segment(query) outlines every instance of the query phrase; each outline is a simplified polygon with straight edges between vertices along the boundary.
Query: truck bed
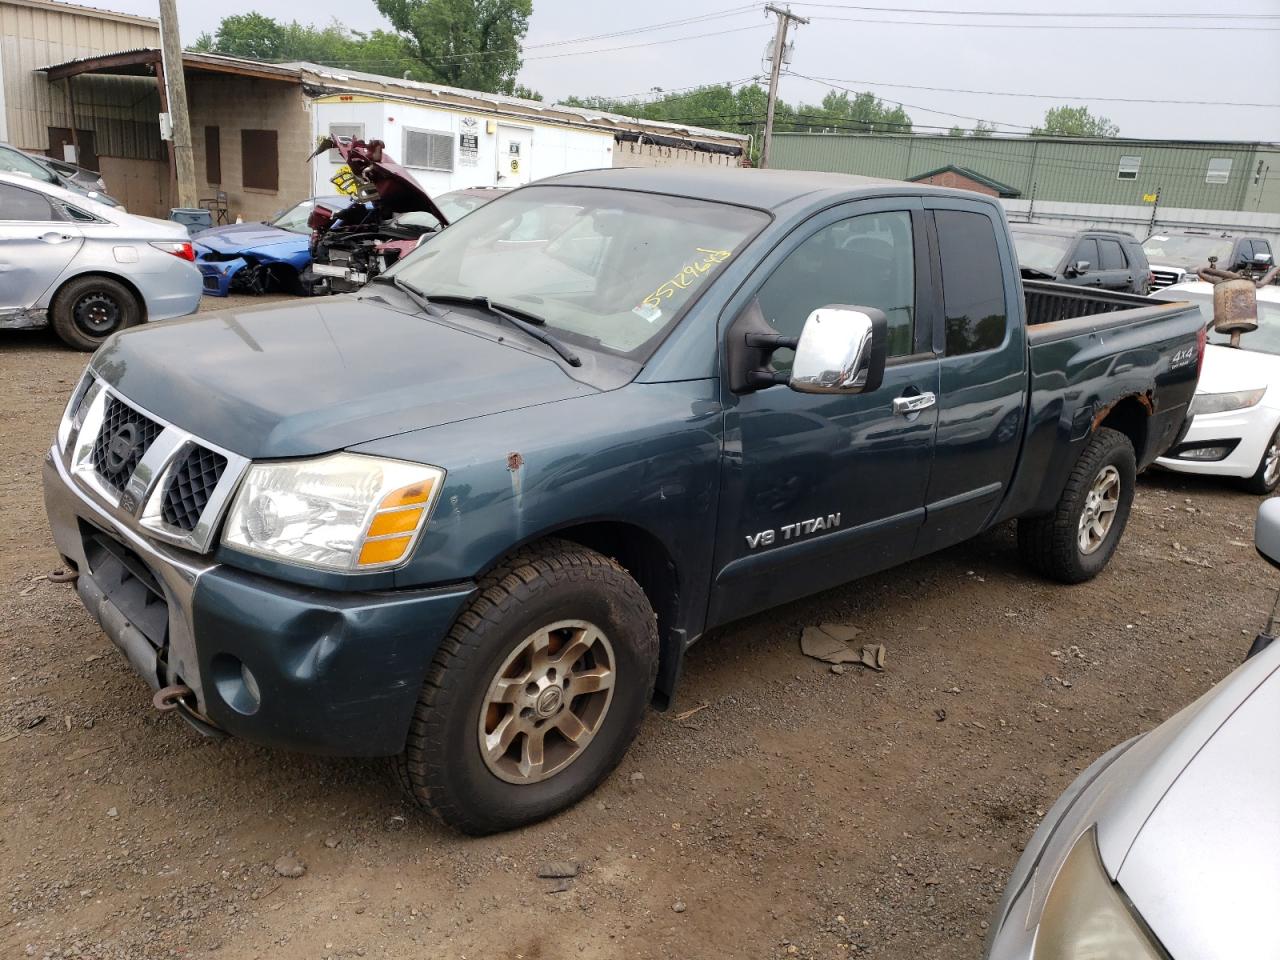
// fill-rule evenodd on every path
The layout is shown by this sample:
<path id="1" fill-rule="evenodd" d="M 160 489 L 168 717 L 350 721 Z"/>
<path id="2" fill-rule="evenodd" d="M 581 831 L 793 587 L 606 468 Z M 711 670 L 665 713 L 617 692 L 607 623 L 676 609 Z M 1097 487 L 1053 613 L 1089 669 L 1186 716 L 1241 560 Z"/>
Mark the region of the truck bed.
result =
<path id="1" fill-rule="evenodd" d="M 1140 427 L 1134 453 L 1141 470 L 1167 449 L 1181 430 L 1198 376 L 1198 336 L 1205 326 L 1198 308 L 1188 303 L 1164 303 L 1134 294 L 1083 290 L 1074 286 L 1038 281 L 1023 281 L 1026 304 L 1030 390 L 1024 446 L 1010 494 L 1000 512 L 1002 519 L 1048 511 L 1057 500 L 1063 481 L 1092 430 L 1114 410 L 1127 410 Z"/>

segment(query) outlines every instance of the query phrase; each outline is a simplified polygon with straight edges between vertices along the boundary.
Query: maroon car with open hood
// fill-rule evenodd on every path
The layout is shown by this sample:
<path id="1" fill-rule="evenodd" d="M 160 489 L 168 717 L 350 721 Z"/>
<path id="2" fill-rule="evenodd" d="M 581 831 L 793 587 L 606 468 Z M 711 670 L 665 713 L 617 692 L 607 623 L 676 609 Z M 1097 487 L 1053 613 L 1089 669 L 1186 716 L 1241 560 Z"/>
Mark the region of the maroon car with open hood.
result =
<path id="1" fill-rule="evenodd" d="M 317 203 L 309 221 L 313 233 L 311 246 L 314 292 L 352 292 L 395 262 L 424 235 L 447 226 L 450 220 L 407 170 L 392 160 L 381 140 L 366 141 L 343 137 L 322 137 L 311 157 L 333 148 L 342 156 L 350 173 L 344 171 L 332 181 L 346 193 L 354 187 L 351 205 L 339 211 Z"/>

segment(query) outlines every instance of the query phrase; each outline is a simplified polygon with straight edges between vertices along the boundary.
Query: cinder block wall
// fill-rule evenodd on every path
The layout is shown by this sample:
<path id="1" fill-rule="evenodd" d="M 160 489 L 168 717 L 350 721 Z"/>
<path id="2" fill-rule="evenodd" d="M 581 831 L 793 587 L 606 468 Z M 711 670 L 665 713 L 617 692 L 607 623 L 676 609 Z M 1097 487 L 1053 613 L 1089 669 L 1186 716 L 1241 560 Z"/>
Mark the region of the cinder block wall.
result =
<path id="1" fill-rule="evenodd" d="M 198 192 L 201 198 L 212 197 L 219 188 L 227 193 L 231 220 L 239 216 L 248 221 L 267 219 L 277 211 L 311 195 L 307 158 L 312 149 L 310 118 L 299 84 L 234 76 L 187 74 L 187 85 Z M 277 188 L 273 191 L 244 186 L 244 163 L 258 162 L 258 158 L 242 156 L 242 130 L 275 130 L 277 134 Z M 221 184 L 210 183 L 206 159 L 206 126 L 217 126 L 220 132 Z"/>

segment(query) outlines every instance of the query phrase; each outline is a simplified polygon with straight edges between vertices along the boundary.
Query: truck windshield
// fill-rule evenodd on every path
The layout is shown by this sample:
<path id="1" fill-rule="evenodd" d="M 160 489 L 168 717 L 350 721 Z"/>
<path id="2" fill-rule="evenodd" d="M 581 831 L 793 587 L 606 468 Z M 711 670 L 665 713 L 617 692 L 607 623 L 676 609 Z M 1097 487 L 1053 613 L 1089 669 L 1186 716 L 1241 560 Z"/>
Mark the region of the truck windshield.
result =
<path id="1" fill-rule="evenodd" d="M 1230 256 L 1234 242 L 1229 238 L 1220 238 L 1180 235 L 1153 235 L 1143 242 L 1143 249 L 1150 261 L 1154 263 L 1164 260 L 1194 261 L 1201 264 L 1206 263 L 1210 257 L 1218 257 L 1219 266 L 1225 269 L 1227 265 L 1224 261 Z"/>
<path id="2" fill-rule="evenodd" d="M 1054 275 L 1073 240 L 1070 236 L 1062 236 L 1037 233 L 1020 232 L 1013 230 L 1013 236 L 1019 266 Z"/>
<path id="3" fill-rule="evenodd" d="M 687 198 L 608 189 L 546 185 L 525 188 L 487 204 L 441 232 L 390 271 L 430 297 L 481 297 L 535 314 L 566 340 L 634 357 L 645 354 L 768 219 L 763 212 Z"/>

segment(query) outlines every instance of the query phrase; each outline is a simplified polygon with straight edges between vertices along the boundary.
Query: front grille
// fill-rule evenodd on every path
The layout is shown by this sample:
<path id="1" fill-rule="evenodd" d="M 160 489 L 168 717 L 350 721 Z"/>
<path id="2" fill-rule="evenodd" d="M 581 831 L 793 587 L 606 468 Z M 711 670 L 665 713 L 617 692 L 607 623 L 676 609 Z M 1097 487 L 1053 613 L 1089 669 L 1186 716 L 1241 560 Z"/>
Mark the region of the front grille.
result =
<path id="1" fill-rule="evenodd" d="M 168 607 L 164 592 L 156 576 L 140 557 L 118 540 L 82 522 L 81 526 L 85 555 L 91 576 L 105 595 L 134 627 L 155 647 L 163 648 L 167 642 L 168 624 Z"/>
<path id="2" fill-rule="evenodd" d="M 227 457 L 200 446 L 193 446 L 174 471 L 164 494 L 162 505 L 162 517 L 165 523 L 188 532 L 194 530 L 213 492 L 227 465 Z"/>
<path id="3" fill-rule="evenodd" d="M 1153 278 L 1152 289 L 1159 289 L 1173 285 L 1180 282 L 1184 279 L 1184 275 L 1176 271 L 1157 269 L 1152 269 Z"/>
<path id="4" fill-rule="evenodd" d="M 108 397 L 104 411 L 102 426 L 94 443 L 91 456 L 94 469 L 101 479 L 121 494 L 142 458 L 164 428 L 113 395 Z"/>

